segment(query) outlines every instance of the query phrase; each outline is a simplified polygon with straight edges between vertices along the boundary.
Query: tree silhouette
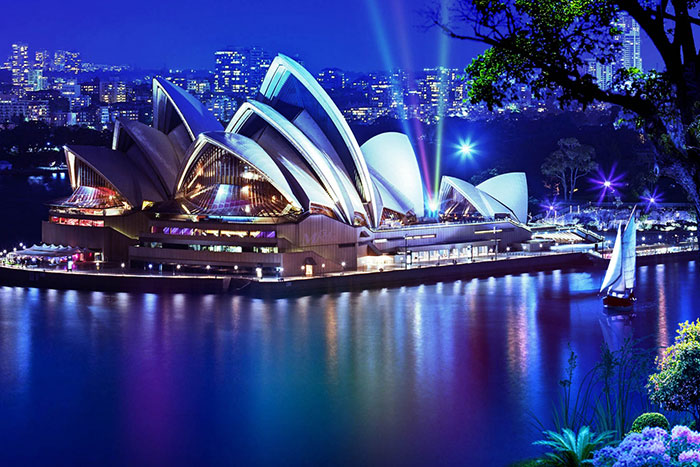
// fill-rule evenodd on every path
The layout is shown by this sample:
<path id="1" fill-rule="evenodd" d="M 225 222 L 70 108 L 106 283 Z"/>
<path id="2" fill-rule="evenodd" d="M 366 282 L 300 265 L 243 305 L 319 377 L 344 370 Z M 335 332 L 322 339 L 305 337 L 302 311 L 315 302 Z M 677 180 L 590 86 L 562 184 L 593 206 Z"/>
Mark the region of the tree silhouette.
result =
<path id="1" fill-rule="evenodd" d="M 598 102 L 614 104 L 626 110 L 620 122 L 632 125 L 654 144 L 656 161 L 662 174 L 676 180 L 683 187 L 694 206 L 700 213 L 700 54 L 695 43 L 694 28 L 700 25 L 698 3 L 679 0 L 547 0 L 433 0 L 435 6 L 425 13 L 429 22 L 453 38 L 479 42 L 489 48 L 466 67 L 466 77 L 470 102 L 484 102 L 492 108 L 517 98 L 517 84 L 528 85 L 537 98 L 555 97 L 563 108 L 576 103 L 586 106 Z M 617 63 L 623 44 L 619 23 L 626 14 L 636 21 L 659 53 L 665 69 L 644 71 L 638 69 L 618 67 L 610 83 L 598 83 L 589 71 L 591 63 L 605 66 Z"/>
<path id="2" fill-rule="evenodd" d="M 571 200 L 576 189 L 577 181 L 589 173 L 597 167 L 595 160 L 595 151 L 593 147 L 587 145 L 583 145 L 575 138 L 563 138 L 558 141 L 559 149 L 551 153 L 545 160 L 541 167 L 542 172 L 545 177 L 553 180 L 561 186 L 563 195 L 565 200 Z"/>

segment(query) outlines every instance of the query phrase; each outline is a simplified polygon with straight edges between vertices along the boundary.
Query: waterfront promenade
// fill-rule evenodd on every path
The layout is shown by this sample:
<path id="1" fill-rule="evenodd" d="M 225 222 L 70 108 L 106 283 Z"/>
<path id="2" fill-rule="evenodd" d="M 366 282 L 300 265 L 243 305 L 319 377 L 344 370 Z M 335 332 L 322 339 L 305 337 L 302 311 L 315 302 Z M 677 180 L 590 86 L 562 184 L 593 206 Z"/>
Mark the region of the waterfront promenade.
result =
<path id="1" fill-rule="evenodd" d="M 316 275 L 312 277 L 300 276 L 284 278 L 243 276 L 213 273 L 207 274 L 152 272 L 115 267 L 102 267 L 98 269 L 67 271 L 63 269 L 48 269 L 6 264 L 0 265 L 0 284 L 42 288 L 130 292 L 142 292 L 227 293 L 256 296 L 284 296 L 323 292 L 387 287 L 465 279 L 561 269 L 602 269 L 607 262 L 607 251 L 599 253 L 591 249 L 587 251 L 573 249 L 533 253 L 519 252 L 507 252 L 470 259 L 450 259 L 414 264 L 395 264 L 369 269 Z M 638 266 L 662 262 L 694 259 L 699 255 L 696 243 L 676 246 L 661 245 L 655 248 L 645 247 L 638 252 Z"/>

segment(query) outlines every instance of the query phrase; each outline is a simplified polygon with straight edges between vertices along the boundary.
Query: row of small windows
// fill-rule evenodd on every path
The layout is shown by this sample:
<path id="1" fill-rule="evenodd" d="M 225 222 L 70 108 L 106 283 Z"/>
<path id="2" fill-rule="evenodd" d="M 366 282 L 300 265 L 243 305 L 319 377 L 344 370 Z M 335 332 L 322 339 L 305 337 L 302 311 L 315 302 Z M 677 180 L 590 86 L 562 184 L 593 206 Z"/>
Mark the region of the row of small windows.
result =
<path id="1" fill-rule="evenodd" d="M 247 246 L 225 245 L 210 245 L 188 244 L 174 244 L 158 242 L 143 242 L 141 246 L 149 248 L 177 249 L 181 250 L 202 251 L 221 253 L 264 253 L 262 254 L 278 253 L 279 251 L 278 247 L 274 246 Z"/>
<path id="2" fill-rule="evenodd" d="M 50 222 L 52 223 L 64 225 L 78 226 L 87 227 L 104 227 L 104 220 L 81 219 L 75 218 L 69 218 L 57 216 L 50 216 Z"/>
<path id="3" fill-rule="evenodd" d="M 209 229 L 192 228 L 186 227 L 151 226 L 151 234 L 159 234 L 181 236 L 216 237 L 235 238 L 276 238 L 276 233 L 274 230 L 264 231 L 231 230 Z"/>

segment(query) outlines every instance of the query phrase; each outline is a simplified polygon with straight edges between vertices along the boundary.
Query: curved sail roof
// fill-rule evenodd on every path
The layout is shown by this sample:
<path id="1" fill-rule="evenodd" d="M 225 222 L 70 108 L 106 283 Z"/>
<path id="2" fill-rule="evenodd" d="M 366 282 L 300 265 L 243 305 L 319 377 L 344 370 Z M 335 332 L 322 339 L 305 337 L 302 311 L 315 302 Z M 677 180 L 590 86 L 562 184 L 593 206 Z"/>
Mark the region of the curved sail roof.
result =
<path id="1" fill-rule="evenodd" d="M 201 133 L 191 150 L 191 154 L 181 172 L 174 193 L 181 191 L 183 182 L 189 170 L 195 163 L 205 147 L 210 144 L 220 147 L 258 171 L 295 207 L 301 209 L 301 204 L 294 194 L 287 180 L 277 165 L 268 154 L 254 141 L 244 136 L 235 133 L 217 132 Z"/>
<path id="2" fill-rule="evenodd" d="M 344 171 L 335 165 L 330 158 L 317 147 L 305 134 L 271 106 L 255 101 L 248 101 L 241 106 L 232 119 L 227 128 L 228 131 L 239 132 L 248 119 L 255 114 L 280 133 L 302 156 L 322 182 L 328 192 L 341 208 L 342 216 L 347 222 L 352 224 L 355 211 L 363 213 L 365 210 L 351 182 L 346 180 L 347 176 Z"/>
<path id="3" fill-rule="evenodd" d="M 424 193 L 421 175 L 415 153 L 408 137 L 404 134 L 396 132 L 387 132 L 375 136 L 361 146 L 362 152 L 371 171 L 381 174 L 387 185 L 394 191 L 399 193 L 409 200 L 413 211 L 417 217 L 424 217 Z"/>
<path id="4" fill-rule="evenodd" d="M 462 195 L 481 215 L 488 218 L 492 218 L 497 214 L 513 214 L 507 207 L 484 192 L 475 187 L 471 184 L 463 180 L 453 177 L 447 176 L 443 176 L 441 180 L 440 189 L 440 201 L 442 201 L 449 188 L 452 188 Z"/>
<path id="5" fill-rule="evenodd" d="M 122 152 L 99 146 L 64 146 L 67 157 L 72 188 L 77 189 L 75 164 L 75 160 L 79 159 L 112 185 L 133 207 L 140 207 L 144 200 L 153 201 L 164 201 L 161 191 L 146 174 L 132 163 L 128 157 Z"/>
<path id="6" fill-rule="evenodd" d="M 132 157 L 143 157 L 148 168 L 146 170 L 152 173 L 162 186 L 165 194 L 169 197 L 173 194 L 172 188 L 175 184 L 179 169 L 182 164 L 182 160 L 165 134 L 155 129 L 137 121 L 127 121 L 117 120 L 115 125 L 112 149 L 121 151 L 131 156 L 134 144 L 140 151 Z"/>
<path id="7" fill-rule="evenodd" d="M 260 89 L 261 95 L 275 107 L 277 102 L 281 101 L 287 104 L 307 110 L 322 129 L 338 154 L 351 180 L 357 175 L 357 185 L 358 193 L 362 201 L 372 203 L 374 195 L 369 170 L 356 139 L 347 122 L 338 108 L 330 97 L 310 73 L 294 60 L 280 53 L 273 61 L 264 79 Z M 374 208 L 373 217 L 380 215 L 373 203 Z M 290 79 L 294 82 L 290 86 Z"/>
<path id="8" fill-rule="evenodd" d="M 171 132 L 173 128 L 168 128 L 167 117 L 167 104 L 169 103 L 174 109 L 187 130 L 191 142 L 195 140 L 200 133 L 211 131 L 219 131 L 223 129 L 222 125 L 202 103 L 180 86 L 175 85 L 164 79 L 158 77 L 153 79 L 153 103 L 154 107 L 153 124 L 154 128 L 166 134 Z"/>
<path id="9" fill-rule="evenodd" d="M 380 212 L 384 210 L 385 208 L 404 215 L 413 210 L 410 202 L 404 198 L 401 197 L 399 193 L 392 189 L 387 187 L 387 183 L 379 174 L 372 172 L 373 182 L 373 186 L 377 192 L 377 196 L 376 199 L 380 208 Z"/>
<path id="10" fill-rule="evenodd" d="M 514 172 L 496 176 L 489 179 L 476 186 L 476 188 L 492 197 L 507 207 L 515 216 L 518 221 L 522 223 L 527 223 L 528 199 L 528 192 L 526 174 L 522 172 Z"/>

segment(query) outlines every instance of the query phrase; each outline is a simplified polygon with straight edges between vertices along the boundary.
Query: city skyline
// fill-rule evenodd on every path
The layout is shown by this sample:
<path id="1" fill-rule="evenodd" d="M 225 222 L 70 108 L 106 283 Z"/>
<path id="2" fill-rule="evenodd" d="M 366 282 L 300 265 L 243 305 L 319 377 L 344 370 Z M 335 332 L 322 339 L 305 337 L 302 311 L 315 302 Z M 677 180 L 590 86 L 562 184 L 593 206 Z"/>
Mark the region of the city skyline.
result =
<path id="1" fill-rule="evenodd" d="M 211 69 L 214 63 L 213 52 L 230 47 L 258 47 L 277 53 L 303 57 L 306 66 L 315 73 L 324 68 L 339 68 L 350 71 L 365 72 L 399 68 L 413 70 L 438 66 L 462 68 L 484 49 L 482 45 L 463 41 L 449 40 L 436 29 L 428 29 L 420 11 L 430 5 L 428 0 L 389 1 L 363 0 L 353 10 L 338 2 L 324 3 L 321 17 L 317 13 L 319 7 L 317 0 L 302 0 L 291 5 L 277 0 L 269 0 L 253 4 L 216 6 L 200 2 L 195 15 L 187 8 L 177 8 L 176 4 L 166 12 L 156 11 L 155 2 L 147 0 L 124 10 L 137 12 L 127 20 L 103 11 L 107 7 L 78 0 L 71 2 L 72 8 L 56 9 L 54 5 L 42 0 L 29 11 L 26 5 L 12 4 L 5 7 L 9 17 L 31 14 L 33 27 L 11 23 L 0 31 L 0 50 L 9 50 L 13 43 L 22 42 L 36 45 L 37 49 L 80 51 L 90 62 L 128 65 L 144 69 Z M 642 55 L 645 63 L 654 68 L 659 62 L 653 47 L 644 47 Z M 269 34 L 270 30 L 285 31 L 285 34 Z M 642 44 L 649 39 L 642 33 Z M 61 34 L 54 33 L 60 26 Z M 144 34 L 150 38 L 143 42 Z"/>

